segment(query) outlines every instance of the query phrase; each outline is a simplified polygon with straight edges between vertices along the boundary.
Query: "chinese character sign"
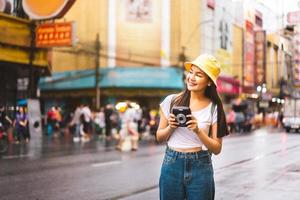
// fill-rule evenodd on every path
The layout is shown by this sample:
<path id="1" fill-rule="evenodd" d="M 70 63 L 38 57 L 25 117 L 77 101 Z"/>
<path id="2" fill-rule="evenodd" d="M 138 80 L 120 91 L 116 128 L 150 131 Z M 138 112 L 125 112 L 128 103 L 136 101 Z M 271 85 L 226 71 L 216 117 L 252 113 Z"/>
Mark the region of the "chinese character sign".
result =
<path id="1" fill-rule="evenodd" d="M 36 46 L 39 47 L 46 47 L 65 46 L 72 46 L 74 42 L 75 39 L 74 34 L 74 23 L 70 22 L 66 22 L 62 23 L 50 23 L 39 25 L 36 30 Z"/>

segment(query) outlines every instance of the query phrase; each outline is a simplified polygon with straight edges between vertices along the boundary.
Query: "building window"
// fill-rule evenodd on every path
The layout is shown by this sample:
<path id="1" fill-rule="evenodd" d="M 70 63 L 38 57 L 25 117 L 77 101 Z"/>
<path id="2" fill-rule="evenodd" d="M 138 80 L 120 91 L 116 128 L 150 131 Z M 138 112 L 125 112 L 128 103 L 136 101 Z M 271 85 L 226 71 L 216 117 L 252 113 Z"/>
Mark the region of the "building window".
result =
<path id="1" fill-rule="evenodd" d="M 128 21 L 137 22 L 151 22 L 152 20 L 152 4 L 153 6 L 152 0 L 127 0 L 126 3 L 126 17 Z"/>

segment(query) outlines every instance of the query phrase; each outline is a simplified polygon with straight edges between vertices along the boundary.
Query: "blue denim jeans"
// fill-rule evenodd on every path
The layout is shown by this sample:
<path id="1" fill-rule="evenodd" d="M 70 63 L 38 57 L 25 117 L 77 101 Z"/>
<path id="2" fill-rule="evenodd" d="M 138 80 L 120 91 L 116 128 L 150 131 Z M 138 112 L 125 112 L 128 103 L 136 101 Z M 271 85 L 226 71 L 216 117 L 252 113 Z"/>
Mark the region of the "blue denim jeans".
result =
<path id="1" fill-rule="evenodd" d="M 167 147 L 162 166 L 161 170 L 160 181 L 159 179 L 160 199 L 163 200 L 182 200 L 186 199 L 189 200 L 214 200 L 215 191 L 212 162 L 211 159 L 211 155 L 206 151 L 202 151 L 190 153 L 177 152 Z"/>

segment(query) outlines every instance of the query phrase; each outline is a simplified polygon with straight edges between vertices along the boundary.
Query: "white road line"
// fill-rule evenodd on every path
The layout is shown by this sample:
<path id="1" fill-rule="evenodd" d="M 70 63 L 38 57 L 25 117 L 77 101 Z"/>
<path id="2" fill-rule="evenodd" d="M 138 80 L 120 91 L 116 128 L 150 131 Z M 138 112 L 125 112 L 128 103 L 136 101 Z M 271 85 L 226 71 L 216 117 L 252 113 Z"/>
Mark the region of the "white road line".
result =
<path id="1" fill-rule="evenodd" d="M 32 155 L 28 154 L 22 154 L 20 155 L 7 156 L 3 156 L 2 159 L 13 159 L 22 158 L 29 157 Z"/>
<path id="2" fill-rule="evenodd" d="M 111 165 L 119 164 L 122 162 L 120 161 L 112 161 L 108 162 L 96 163 L 92 164 L 92 167 L 101 167 Z"/>

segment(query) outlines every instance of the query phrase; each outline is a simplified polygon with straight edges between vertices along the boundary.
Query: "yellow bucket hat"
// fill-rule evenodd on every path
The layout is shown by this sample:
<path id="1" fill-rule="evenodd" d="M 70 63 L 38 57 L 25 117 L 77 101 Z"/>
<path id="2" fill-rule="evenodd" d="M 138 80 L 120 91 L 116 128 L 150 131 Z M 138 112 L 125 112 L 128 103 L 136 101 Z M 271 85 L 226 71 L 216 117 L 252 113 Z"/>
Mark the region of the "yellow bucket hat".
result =
<path id="1" fill-rule="evenodd" d="M 193 61 L 191 62 L 186 62 L 184 63 L 185 67 L 186 70 L 189 71 L 193 65 L 197 66 L 197 67 L 207 74 L 217 87 L 217 79 L 220 73 L 220 64 L 218 60 L 213 56 L 208 54 L 203 54 L 199 56 Z"/>

